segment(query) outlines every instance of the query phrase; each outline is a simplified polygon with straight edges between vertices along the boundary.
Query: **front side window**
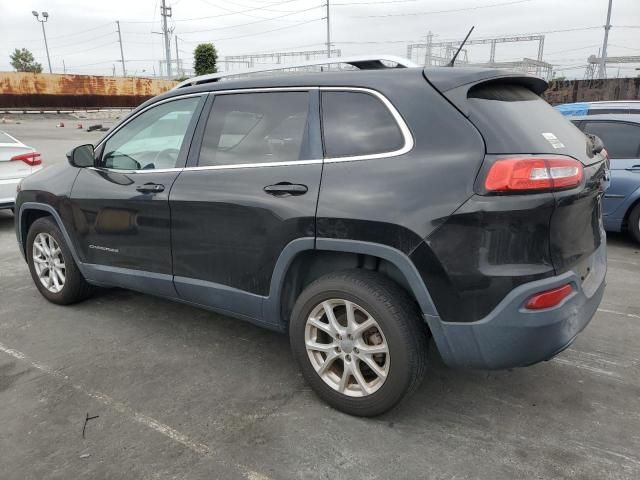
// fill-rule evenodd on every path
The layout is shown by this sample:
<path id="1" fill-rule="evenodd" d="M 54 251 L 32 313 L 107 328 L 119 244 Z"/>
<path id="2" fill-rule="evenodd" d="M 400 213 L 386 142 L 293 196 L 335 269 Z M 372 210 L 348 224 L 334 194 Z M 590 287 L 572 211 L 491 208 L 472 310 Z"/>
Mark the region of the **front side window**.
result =
<path id="1" fill-rule="evenodd" d="M 258 93 L 220 94 L 216 97 L 205 129 L 198 166 L 217 166 L 294 161 L 308 158 L 306 145 L 308 109 L 308 94 L 304 92 L 266 92 Z"/>
<path id="2" fill-rule="evenodd" d="M 376 97 L 368 93 L 341 91 L 322 92 L 322 121 L 325 155 L 329 158 L 344 157 L 386 153 L 400 150 L 404 145 L 404 139 L 401 131 L 393 116 L 386 106 Z"/>
<path id="3" fill-rule="evenodd" d="M 621 122 L 601 121 L 587 121 L 582 129 L 586 132 L 597 136 L 602 140 L 607 151 L 611 159 L 630 158 L 640 158 L 640 126 L 630 124 Z"/>
<path id="4" fill-rule="evenodd" d="M 164 103 L 150 109 L 139 115 L 124 126 L 106 141 L 103 152 L 101 166 L 106 168 L 128 170 L 141 170 L 175 168 L 187 129 L 201 97 L 190 97 Z"/>

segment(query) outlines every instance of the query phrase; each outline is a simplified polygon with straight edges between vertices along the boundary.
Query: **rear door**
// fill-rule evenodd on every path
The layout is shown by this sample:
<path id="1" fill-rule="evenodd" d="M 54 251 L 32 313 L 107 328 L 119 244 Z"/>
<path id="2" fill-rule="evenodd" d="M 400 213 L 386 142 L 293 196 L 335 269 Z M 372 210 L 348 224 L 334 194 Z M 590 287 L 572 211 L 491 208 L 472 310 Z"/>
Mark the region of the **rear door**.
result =
<path id="1" fill-rule="evenodd" d="M 312 242 L 315 235 L 315 215 L 322 169 L 318 98 L 318 92 L 312 89 L 277 91 L 217 92 L 210 99 L 210 111 L 203 113 L 189 159 L 189 165 L 176 181 L 170 195 L 174 273 L 174 282 L 179 295 L 186 300 L 220 309 L 230 309 L 255 319 L 260 318 L 261 298 L 268 295 L 272 275 L 276 261 L 287 244 L 297 239 L 305 238 Z"/>
<path id="2" fill-rule="evenodd" d="M 93 280 L 113 284 L 128 282 L 127 278 L 145 276 L 149 281 L 124 286 L 140 290 L 150 289 L 157 293 L 174 294 L 171 278 L 170 212 L 168 198 L 171 187 L 186 161 L 192 134 L 206 95 L 192 95 L 161 102 L 151 106 L 120 127 L 102 143 L 97 152 L 97 168 L 82 168 L 74 184 L 71 197 L 73 213 L 74 235 L 82 261 L 94 265 Z M 128 270 L 109 276 L 114 267 Z"/>
<path id="3" fill-rule="evenodd" d="M 640 188 L 640 125 L 621 121 L 584 120 L 581 125 L 581 129 L 586 133 L 593 134 L 601 138 L 609 155 L 611 166 L 611 184 L 605 195 L 603 215 L 618 215 L 623 216 L 625 212 L 616 212 L 631 194 Z"/>

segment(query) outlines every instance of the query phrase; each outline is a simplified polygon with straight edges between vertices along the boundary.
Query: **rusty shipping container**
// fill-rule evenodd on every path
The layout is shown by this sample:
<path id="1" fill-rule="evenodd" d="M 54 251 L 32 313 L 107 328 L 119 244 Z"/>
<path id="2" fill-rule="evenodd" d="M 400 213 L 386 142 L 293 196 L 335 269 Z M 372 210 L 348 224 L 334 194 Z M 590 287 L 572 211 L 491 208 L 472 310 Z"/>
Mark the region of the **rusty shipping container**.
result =
<path id="1" fill-rule="evenodd" d="M 9 109 L 75 109 L 125 107 L 135 107 L 150 98 L 170 89 L 177 83 L 173 81 L 134 77 L 115 77 L 80 75 L 39 74 L 15 72 L 0 72 L 0 108 Z"/>

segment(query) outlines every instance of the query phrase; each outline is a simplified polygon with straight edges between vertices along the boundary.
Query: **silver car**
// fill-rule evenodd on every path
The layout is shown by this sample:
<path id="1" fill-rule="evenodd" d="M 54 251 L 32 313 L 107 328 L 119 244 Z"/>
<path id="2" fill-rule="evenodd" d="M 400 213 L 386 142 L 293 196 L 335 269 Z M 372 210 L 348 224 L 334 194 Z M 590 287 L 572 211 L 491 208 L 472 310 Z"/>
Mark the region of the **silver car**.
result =
<path id="1" fill-rule="evenodd" d="M 0 209 L 13 209 L 15 201 L 17 186 L 22 179 L 42 168 L 42 161 L 40 153 L 36 151 L 5 132 L 0 131 Z"/>

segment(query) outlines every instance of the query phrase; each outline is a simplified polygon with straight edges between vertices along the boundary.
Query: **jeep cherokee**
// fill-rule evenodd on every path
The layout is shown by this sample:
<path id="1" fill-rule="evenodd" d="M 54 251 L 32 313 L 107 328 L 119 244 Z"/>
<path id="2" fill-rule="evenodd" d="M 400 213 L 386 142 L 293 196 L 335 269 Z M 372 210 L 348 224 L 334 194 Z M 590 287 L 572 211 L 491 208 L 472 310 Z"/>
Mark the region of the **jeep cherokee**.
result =
<path id="1" fill-rule="evenodd" d="M 96 145 L 82 145 L 68 153 L 69 162 L 49 167 L 22 181 L 17 198 L 17 238 L 38 291 L 54 304 L 70 304 L 86 298 L 94 286 L 123 287 L 209 309 L 289 334 L 292 351 L 305 377 L 316 393 L 333 407 L 354 415 L 371 416 L 388 411 L 418 385 L 425 369 L 428 343 L 433 345 L 448 366 L 490 369 L 524 366 L 549 359 L 568 346 L 594 315 L 603 295 L 607 263 L 600 202 L 609 177 L 606 157 L 599 147 L 539 97 L 548 85 L 537 77 L 492 69 L 456 68 L 388 68 L 379 60 L 340 60 L 361 70 L 228 78 L 215 75 L 194 78 L 136 108 Z"/>

